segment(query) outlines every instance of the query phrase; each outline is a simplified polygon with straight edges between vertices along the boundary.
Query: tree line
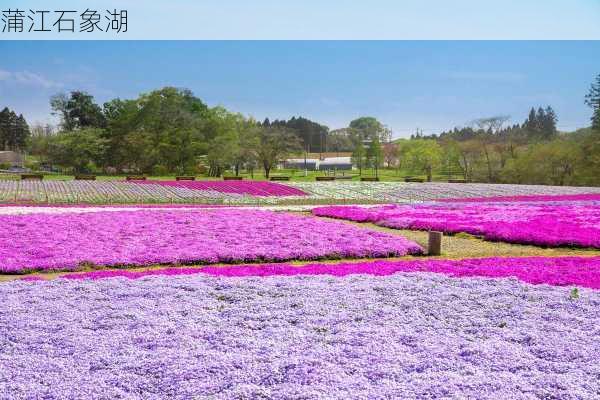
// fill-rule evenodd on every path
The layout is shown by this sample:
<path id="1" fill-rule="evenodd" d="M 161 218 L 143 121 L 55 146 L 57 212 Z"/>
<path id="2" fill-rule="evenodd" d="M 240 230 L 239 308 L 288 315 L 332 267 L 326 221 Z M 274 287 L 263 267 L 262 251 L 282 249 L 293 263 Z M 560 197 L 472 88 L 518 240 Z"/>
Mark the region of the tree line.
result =
<path id="1" fill-rule="evenodd" d="M 366 169 L 393 168 L 406 174 L 424 175 L 427 179 L 457 177 L 470 181 L 554 184 L 600 184 L 600 74 L 592 84 L 584 100 L 592 110 L 591 127 L 570 133 L 559 132 L 557 128 L 558 117 L 551 106 L 532 107 L 526 120 L 519 124 L 508 124 L 509 116 L 497 116 L 477 119 L 467 126 L 427 136 L 417 133 L 409 139 L 391 140 L 391 130 L 374 117 L 361 117 L 351 121 L 346 128 L 331 130 L 326 126 L 302 117 L 293 117 L 287 120 L 265 120 L 261 122 L 221 107 L 209 107 L 189 90 L 167 87 L 143 94 L 134 99 L 113 99 L 100 106 L 89 93 L 78 91 L 53 96 L 50 100 L 52 111 L 60 120 L 57 132 L 49 125 L 29 128 L 24 118 L 7 108 L 0 112 L 0 149 L 27 150 L 43 164 L 56 165 L 76 172 L 139 173 L 160 175 L 171 174 L 205 173 L 211 176 L 219 176 L 230 170 L 237 174 L 244 170 L 253 175 L 260 170 L 267 178 L 280 161 L 292 155 L 327 152 L 349 152 L 359 173 Z"/>
<path id="2" fill-rule="evenodd" d="M 99 106 L 90 94 L 80 91 L 58 94 L 51 98 L 50 103 L 53 113 L 60 118 L 59 132 L 47 134 L 47 129 L 37 126 L 30 142 L 31 153 L 39 157 L 41 163 L 63 166 L 77 173 L 99 171 L 110 173 L 135 172 L 158 175 L 177 173 L 205 173 L 211 176 L 219 176 L 229 169 L 237 175 L 243 170 L 252 174 L 259 169 L 267 178 L 280 161 L 293 154 L 327 152 L 332 135 L 328 127 L 302 117 L 293 117 L 289 120 L 257 121 L 238 113 L 231 112 L 222 107 L 209 107 L 187 89 L 165 87 L 130 100 L 114 99 Z M 373 117 L 364 117 L 352 121 L 343 136 L 347 141 L 337 147 L 332 151 L 352 151 L 357 143 L 376 136 L 388 141 L 391 131 Z"/>
<path id="3" fill-rule="evenodd" d="M 279 158 L 299 147 L 296 138 L 284 127 L 266 127 L 238 113 L 232 113 L 221 107 L 210 108 L 188 90 L 166 87 L 129 100 L 115 99 L 105 103 L 100 107 L 88 93 L 79 91 L 53 96 L 51 102 L 52 112 L 60 118 L 60 131 L 56 134 L 35 137 L 35 154 L 45 163 L 58 165 L 69 168 L 76 172 L 102 171 L 106 173 L 133 172 L 160 175 L 173 173 L 186 174 L 207 173 L 212 176 L 218 176 L 233 165 L 238 174 L 242 167 L 247 169 L 262 168 L 267 177 Z"/>
<path id="4" fill-rule="evenodd" d="M 558 131 L 557 126 L 558 117 L 551 106 L 532 108 L 526 120 L 522 124 L 507 125 L 509 116 L 497 116 L 475 120 L 468 126 L 428 136 L 417 133 L 408 140 L 400 140 L 383 145 L 384 161 L 388 166 L 425 175 L 431 181 L 435 172 L 442 177 L 460 177 L 468 181 L 495 183 L 541 184 L 562 185 L 600 185 L 600 74 L 585 97 L 585 104 L 592 108 L 591 127 L 568 133 Z"/>

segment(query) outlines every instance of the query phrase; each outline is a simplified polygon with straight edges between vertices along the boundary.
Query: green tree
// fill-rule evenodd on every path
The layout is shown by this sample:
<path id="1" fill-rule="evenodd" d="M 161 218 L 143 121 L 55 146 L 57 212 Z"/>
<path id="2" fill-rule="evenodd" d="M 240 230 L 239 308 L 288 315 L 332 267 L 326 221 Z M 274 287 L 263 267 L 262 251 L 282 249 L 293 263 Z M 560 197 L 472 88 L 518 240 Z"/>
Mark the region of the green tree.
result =
<path id="1" fill-rule="evenodd" d="M 283 128 L 271 126 L 269 127 L 262 126 L 257 132 L 256 140 L 254 144 L 254 152 L 256 160 L 262 165 L 265 177 L 269 178 L 271 170 L 276 167 L 277 163 L 285 159 L 291 153 L 296 152 L 301 150 L 301 144 L 297 136 L 293 133 Z"/>
<path id="2" fill-rule="evenodd" d="M 575 183 L 576 176 L 583 157 L 582 147 L 575 141 L 562 138 L 547 142 L 541 142 L 533 146 L 525 153 L 515 159 L 508 162 L 502 173 L 504 180 L 511 182 L 533 184 L 563 185 Z"/>
<path id="3" fill-rule="evenodd" d="M 51 137 L 48 146 L 49 162 L 73 169 L 76 173 L 93 171 L 97 165 L 102 164 L 107 147 L 102 130 L 97 128 L 87 128 L 68 132 L 63 132 Z"/>
<path id="4" fill-rule="evenodd" d="M 25 119 L 22 114 L 18 115 L 13 111 L 6 107 L 0 112 L 0 149 L 4 150 L 21 151 L 25 149 L 30 133 L 29 127 Z"/>
<path id="5" fill-rule="evenodd" d="M 537 132 L 539 128 L 539 124 L 536 111 L 535 108 L 532 107 L 529 113 L 528 117 L 525 121 L 523 125 L 526 130 L 532 133 Z"/>
<path id="6" fill-rule="evenodd" d="M 287 121 L 281 121 L 277 120 L 270 122 L 268 126 L 274 126 L 287 129 L 298 136 L 302 143 L 304 149 L 308 152 L 322 152 L 326 151 L 328 140 L 328 135 L 329 129 L 328 127 L 302 117 L 293 117 Z"/>
<path id="7" fill-rule="evenodd" d="M 238 123 L 237 134 L 237 150 L 234 154 L 234 165 L 236 176 L 239 176 L 240 169 L 243 165 L 252 175 L 258 161 L 256 157 L 256 153 L 252 150 L 257 148 L 258 144 L 260 128 L 254 119 L 246 119 L 242 118 Z M 299 145 L 296 142 L 294 146 Z"/>
<path id="8" fill-rule="evenodd" d="M 352 154 L 352 162 L 359 170 L 359 175 L 362 175 L 362 171 L 365 163 L 366 151 L 366 150 L 362 141 L 358 141 L 355 146 L 354 150 Z"/>
<path id="9" fill-rule="evenodd" d="M 391 140 L 391 130 L 384 125 L 374 117 L 361 117 L 352 121 L 351 120 L 349 127 L 355 136 L 355 144 L 359 141 L 369 141 L 376 137 L 378 138 L 380 142 L 386 143 Z"/>
<path id="10" fill-rule="evenodd" d="M 253 154 L 251 150 L 256 143 L 255 137 L 257 126 L 254 120 L 247 120 L 242 114 L 229 112 L 223 108 L 218 107 L 212 110 L 214 119 L 211 120 L 212 127 L 213 139 L 207 143 L 208 148 L 207 159 L 209 163 L 209 176 L 220 176 L 225 169 L 233 167 L 236 175 L 239 176 L 240 169 L 247 163 L 251 161 Z"/>
<path id="11" fill-rule="evenodd" d="M 416 139 L 406 143 L 402 150 L 403 152 L 403 156 L 408 164 L 409 168 L 414 171 L 424 172 L 427 177 L 427 181 L 432 182 L 433 170 L 439 167 L 442 157 L 442 148 L 435 140 L 425 139 Z"/>
<path id="12" fill-rule="evenodd" d="M 595 83 L 592 83 L 588 93 L 585 97 L 585 102 L 593 111 L 592 118 L 591 116 L 592 124 L 592 129 L 600 132 L 600 74 L 598 74 L 596 78 Z"/>
<path id="13" fill-rule="evenodd" d="M 494 149 L 494 145 L 500 137 L 500 133 L 504 124 L 509 120 L 509 116 L 492 116 L 494 117 L 482 118 L 474 121 L 474 125 L 478 128 L 474 141 L 479 144 L 485 162 L 487 173 L 486 182 L 495 182 L 499 171 L 499 165 L 497 168 L 496 164 L 499 164 L 494 157 L 495 153 Z"/>
<path id="14" fill-rule="evenodd" d="M 58 115 L 61 120 L 61 127 L 64 131 L 68 131 L 85 128 L 101 128 L 105 127 L 106 122 L 101 108 L 95 102 L 93 96 L 83 91 L 72 91 L 68 97 L 65 93 L 60 93 L 51 97 L 50 102 L 54 115 Z"/>
<path id="15" fill-rule="evenodd" d="M 457 142 L 456 144 L 456 148 L 458 152 L 458 166 L 462 173 L 465 180 L 470 181 L 474 180 L 474 174 L 478 164 L 481 162 L 482 156 L 481 146 L 475 138 L 469 140 Z"/>
<path id="16" fill-rule="evenodd" d="M 72 131 L 75 127 L 75 122 L 71 119 L 69 110 L 68 105 L 69 99 L 65 93 L 59 93 L 50 97 L 50 104 L 52 111 L 52 115 L 58 116 L 60 120 L 60 128 L 64 131 Z"/>
<path id="17" fill-rule="evenodd" d="M 343 128 L 329 132 L 327 139 L 328 150 L 334 152 L 346 152 L 354 150 L 354 146 L 350 136 L 349 130 L 347 128 Z"/>
<path id="18" fill-rule="evenodd" d="M 527 133 L 527 135 L 530 139 L 539 140 L 551 140 L 555 138 L 557 133 L 557 129 L 556 126 L 558 118 L 555 112 L 551 106 L 547 106 L 546 108 L 538 107 L 537 112 L 534 107 L 531 110 L 528 117 L 524 123 L 523 127 Z"/>
<path id="19" fill-rule="evenodd" d="M 592 131 L 582 138 L 581 142 L 583 155 L 582 166 L 581 170 L 583 171 L 582 175 L 582 180 L 577 183 L 587 185 L 600 185 L 600 131 Z"/>
<path id="20" fill-rule="evenodd" d="M 161 167 L 168 171 L 178 171 L 183 172 L 194 168 L 197 156 L 206 152 L 206 140 L 212 140 L 216 135 L 209 119 L 210 113 L 206 105 L 188 90 L 166 87 L 141 96 L 135 101 L 137 110 L 129 129 L 134 133 L 134 141 L 145 146 L 139 149 L 131 149 L 139 152 L 133 157 L 139 159 L 144 172 L 149 171 L 156 167 Z"/>
<path id="21" fill-rule="evenodd" d="M 142 160 L 142 152 L 146 152 L 147 146 L 150 146 L 149 142 L 140 147 L 140 142 L 146 142 L 142 139 L 143 133 L 136 131 L 137 119 L 139 108 L 136 100 L 122 100 L 117 98 L 103 104 L 103 112 L 106 122 L 106 127 L 104 134 L 108 148 L 106 154 L 105 165 L 113 168 L 120 173 L 125 169 L 134 165 L 135 170 L 141 167 L 137 164 Z"/>
<path id="22" fill-rule="evenodd" d="M 375 175 L 378 176 L 378 169 L 382 166 L 383 160 L 383 152 L 381 144 L 378 137 L 376 136 L 371 141 L 367 150 L 366 155 L 367 164 L 374 169 Z"/>
<path id="23" fill-rule="evenodd" d="M 558 118 L 555 112 L 551 106 L 547 106 L 544 113 L 544 117 L 541 124 L 541 130 L 543 139 L 547 140 L 551 140 L 556 136 L 557 132 L 557 128 L 556 126 Z"/>
<path id="24" fill-rule="evenodd" d="M 52 138 L 52 129 L 49 125 L 43 126 L 38 124 L 31 127 L 31 134 L 29 138 L 27 147 L 28 147 L 30 154 L 37 157 L 40 163 L 48 163 L 48 154 L 49 144 Z"/>
<path id="25" fill-rule="evenodd" d="M 383 144 L 383 159 L 387 167 L 391 168 L 399 166 L 400 162 L 400 147 L 398 143 L 390 143 Z"/>

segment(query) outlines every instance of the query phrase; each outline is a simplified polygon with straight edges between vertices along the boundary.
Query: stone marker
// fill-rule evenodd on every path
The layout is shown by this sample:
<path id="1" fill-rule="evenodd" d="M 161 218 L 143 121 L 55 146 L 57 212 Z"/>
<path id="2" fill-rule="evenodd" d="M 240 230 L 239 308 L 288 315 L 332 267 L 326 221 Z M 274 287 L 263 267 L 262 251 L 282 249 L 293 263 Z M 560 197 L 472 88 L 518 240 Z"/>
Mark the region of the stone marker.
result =
<path id="1" fill-rule="evenodd" d="M 442 232 L 433 231 L 429 231 L 428 244 L 428 255 L 433 256 L 437 256 L 441 255 L 441 250 L 442 236 L 443 236 Z"/>

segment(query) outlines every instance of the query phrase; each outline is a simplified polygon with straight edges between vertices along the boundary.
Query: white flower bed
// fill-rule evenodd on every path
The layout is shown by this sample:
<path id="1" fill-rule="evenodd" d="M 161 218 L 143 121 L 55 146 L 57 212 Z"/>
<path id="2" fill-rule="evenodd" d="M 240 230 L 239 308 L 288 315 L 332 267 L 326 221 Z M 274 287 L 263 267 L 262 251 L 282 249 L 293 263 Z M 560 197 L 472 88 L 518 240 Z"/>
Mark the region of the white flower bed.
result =
<path id="1" fill-rule="evenodd" d="M 308 196 L 267 197 L 218 192 L 213 190 L 200 190 L 181 187 L 147 184 L 142 185 L 131 182 L 117 181 L 0 181 L 0 203 L 21 203 L 25 202 L 38 203 L 104 204 L 192 203 L 259 206 L 289 204 L 309 204 L 333 202 L 364 203 L 403 203 L 428 201 L 447 198 L 465 198 L 499 196 L 600 193 L 600 188 L 523 185 L 428 183 L 378 182 L 291 182 L 287 185 L 303 190 Z"/>
<path id="2" fill-rule="evenodd" d="M 308 193 L 310 198 L 331 199 L 355 201 L 369 201 L 392 202 L 397 203 L 427 201 L 450 198 L 465 198 L 524 195 L 548 195 L 571 194 L 600 193 L 600 187 L 574 187 L 526 185 L 492 184 L 460 184 L 435 182 L 427 183 L 379 182 L 292 182 L 291 185 Z"/>

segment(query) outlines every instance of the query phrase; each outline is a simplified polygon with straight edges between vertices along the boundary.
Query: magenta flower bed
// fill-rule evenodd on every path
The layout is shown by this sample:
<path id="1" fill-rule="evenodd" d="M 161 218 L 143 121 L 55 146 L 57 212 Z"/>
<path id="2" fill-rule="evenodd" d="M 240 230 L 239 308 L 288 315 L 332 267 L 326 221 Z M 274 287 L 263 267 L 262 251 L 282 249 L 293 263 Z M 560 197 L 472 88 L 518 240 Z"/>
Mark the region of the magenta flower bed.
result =
<path id="1" fill-rule="evenodd" d="M 439 199 L 438 202 L 465 202 L 469 203 L 473 202 L 477 203 L 482 202 L 543 202 L 566 201 L 600 201 L 600 194 L 575 194 L 571 195 L 529 195 L 507 196 L 485 197 L 453 199 Z"/>
<path id="2" fill-rule="evenodd" d="M 99 279 L 117 277 L 137 279 L 149 276 L 165 276 L 190 275 L 202 273 L 214 276 L 232 277 L 292 275 L 323 275 L 344 276 L 354 274 L 364 274 L 382 276 L 403 272 L 426 272 L 439 273 L 458 278 L 471 277 L 503 278 L 514 277 L 529 284 L 546 284 L 560 286 L 572 285 L 596 289 L 600 289 L 600 257 L 527 257 L 523 258 L 490 258 L 451 260 L 430 259 L 426 260 L 396 261 L 379 260 L 375 261 L 329 264 L 311 264 L 304 266 L 296 266 L 285 264 L 250 265 L 226 267 L 184 268 L 172 268 L 144 271 L 107 270 L 63 275 L 66 279 Z"/>
<path id="3" fill-rule="evenodd" d="M 387 210 L 393 211 L 397 211 L 398 207 L 394 205 L 385 205 L 387 206 L 369 208 L 357 206 L 333 206 L 317 207 L 312 210 L 313 215 L 321 217 L 335 218 L 340 219 L 357 222 L 376 222 L 378 219 L 381 213 Z"/>
<path id="4" fill-rule="evenodd" d="M 307 194 L 299 189 L 278 183 L 266 181 L 161 181 L 147 180 L 145 181 L 134 181 L 138 184 L 150 184 L 174 187 L 179 187 L 196 190 L 209 190 L 224 193 L 230 193 L 243 195 L 271 197 L 275 196 L 279 197 L 284 196 L 306 196 Z"/>
<path id="5" fill-rule="evenodd" d="M 427 230 L 436 230 L 452 233 L 464 232 L 475 235 L 482 235 L 487 240 L 547 246 L 600 247 L 600 204 L 571 202 L 555 203 L 530 203 L 506 202 L 504 203 L 444 203 L 409 206 L 389 206 L 373 208 L 347 207 L 321 207 L 313 210 L 314 215 L 330 217 L 362 222 L 372 222 L 378 225 L 398 229 Z"/>
<path id="6" fill-rule="evenodd" d="M 302 260 L 325 258 L 398 256 L 421 253 L 421 246 L 402 237 L 360 228 L 340 222 L 320 220 L 312 217 L 266 211 L 218 209 L 220 210 L 175 211 L 146 210 L 64 214 L 60 215 L 38 214 L 0 216 L 0 272 L 17 273 L 29 270 L 74 270 L 86 263 L 105 266 L 124 265 L 145 265 L 167 263 L 201 263 Z"/>
<path id="7" fill-rule="evenodd" d="M 76 203 L 71 203 L 67 204 L 61 203 L 51 203 L 47 204 L 41 203 L 0 203 L 0 208 L 15 207 L 44 208 L 125 208 L 146 208 L 150 209 L 157 208 L 167 208 L 171 209 L 178 208 L 208 208 L 233 207 L 229 205 L 219 204 L 201 204 L 187 203 L 183 204 L 171 203 L 156 203 L 152 204 L 142 203 L 104 204 Z M 244 205 L 234 206 L 237 207 L 244 207 Z"/>

